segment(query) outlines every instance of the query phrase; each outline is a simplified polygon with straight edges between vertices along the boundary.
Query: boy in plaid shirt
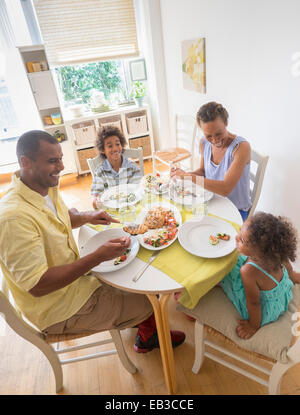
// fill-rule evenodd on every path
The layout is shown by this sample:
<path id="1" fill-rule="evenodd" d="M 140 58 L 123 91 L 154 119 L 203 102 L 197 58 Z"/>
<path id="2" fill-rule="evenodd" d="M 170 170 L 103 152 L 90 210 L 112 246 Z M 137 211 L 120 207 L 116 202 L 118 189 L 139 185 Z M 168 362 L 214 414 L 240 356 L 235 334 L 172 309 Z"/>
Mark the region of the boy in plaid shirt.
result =
<path id="1" fill-rule="evenodd" d="M 127 159 L 122 153 L 126 144 L 126 140 L 123 134 L 119 128 L 112 126 L 108 126 L 101 129 L 98 134 L 96 142 L 96 146 L 100 154 L 104 160 L 97 169 L 95 173 L 91 189 L 91 193 L 93 197 L 93 205 L 95 209 L 97 206 L 97 199 L 103 191 L 110 187 L 121 184 L 132 183 L 139 183 L 142 176 L 139 168 L 137 164 Z"/>

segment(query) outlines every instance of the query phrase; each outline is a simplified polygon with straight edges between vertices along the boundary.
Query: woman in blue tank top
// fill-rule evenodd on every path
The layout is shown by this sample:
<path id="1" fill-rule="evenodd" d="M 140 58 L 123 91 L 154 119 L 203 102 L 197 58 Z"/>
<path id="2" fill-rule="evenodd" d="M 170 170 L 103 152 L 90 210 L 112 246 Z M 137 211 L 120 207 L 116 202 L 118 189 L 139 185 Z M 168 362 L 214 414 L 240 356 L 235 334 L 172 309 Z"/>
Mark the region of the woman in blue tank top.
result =
<path id="1" fill-rule="evenodd" d="M 296 231 L 286 218 L 274 216 L 270 214 L 259 212 L 254 215 L 245 222 L 236 237 L 237 248 L 240 253 L 237 263 L 227 276 L 221 282 L 221 286 L 227 296 L 239 313 L 242 319 L 238 321 L 237 333 L 241 338 L 248 339 L 262 326 L 277 320 L 287 309 L 293 295 L 292 291 L 293 283 L 300 283 L 300 273 L 294 272 L 289 261 L 295 261 L 297 248 L 297 238 Z"/>
<path id="2" fill-rule="evenodd" d="M 227 130 L 228 120 L 228 112 L 222 105 L 215 102 L 209 102 L 201 107 L 197 113 L 197 121 L 204 134 L 200 144 L 201 161 L 200 168 L 193 172 L 188 173 L 175 167 L 171 171 L 171 176 L 175 176 L 184 177 L 191 176 L 193 181 L 197 184 L 197 176 L 204 176 L 204 188 L 212 192 L 228 197 L 240 211 L 243 221 L 247 218 L 249 210 L 251 206 L 250 191 L 250 159 L 251 149 L 249 143 L 242 137 L 232 134 Z"/>

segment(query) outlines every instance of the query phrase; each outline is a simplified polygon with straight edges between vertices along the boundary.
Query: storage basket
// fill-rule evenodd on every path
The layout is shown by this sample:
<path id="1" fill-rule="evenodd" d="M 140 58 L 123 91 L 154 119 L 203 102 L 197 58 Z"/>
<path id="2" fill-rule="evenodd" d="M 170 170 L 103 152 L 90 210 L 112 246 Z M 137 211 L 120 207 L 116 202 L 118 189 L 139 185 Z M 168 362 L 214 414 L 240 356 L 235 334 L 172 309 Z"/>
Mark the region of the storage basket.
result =
<path id="1" fill-rule="evenodd" d="M 137 134 L 146 134 L 148 131 L 147 120 L 147 116 L 145 115 L 139 115 L 137 116 L 131 115 L 126 118 L 128 133 L 132 135 Z"/>
<path id="2" fill-rule="evenodd" d="M 76 145 L 82 145 L 94 143 L 96 139 L 96 131 L 95 126 L 93 121 L 86 121 L 88 122 L 84 122 L 72 125 L 75 137 L 75 141 Z"/>
<path id="3" fill-rule="evenodd" d="M 99 124 L 100 128 L 106 127 L 109 126 L 117 127 L 118 128 L 122 131 L 121 123 L 120 119 L 119 121 L 106 122 L 102 123 L 101 122 L 99 119 Z"/>
<path id="4" fill-rule="evenodd" d="M 96 157 L 99 154 L 94 146 L 93 148 L 91 148 L 79 150 L 77 152 L 78 161 L 80 166 L 80 172 L 82 172 L 89 171 L 89 167 L 87 163 L 87 159 Z"/>
<path id="5" fill-rule="evenodd" d="M 129 140 L 129 147 L 131 148 L 135 148 L 142 147 L 143 149 L 143 157 L 147 157 L 152 155 L 150 138 L 149 136 L 145 136 L 145 137 L 136 138 L 132 139 Z"/>

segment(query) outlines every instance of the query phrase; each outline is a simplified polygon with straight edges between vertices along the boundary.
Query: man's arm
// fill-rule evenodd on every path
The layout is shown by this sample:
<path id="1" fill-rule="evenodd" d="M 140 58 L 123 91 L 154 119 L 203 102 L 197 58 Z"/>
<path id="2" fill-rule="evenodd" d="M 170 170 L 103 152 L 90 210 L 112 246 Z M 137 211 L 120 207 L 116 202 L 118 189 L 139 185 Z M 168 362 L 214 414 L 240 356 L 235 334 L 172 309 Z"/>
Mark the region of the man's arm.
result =
<path id="1" fill-rule="evenodd" d="M 94 267 L 102 262 L 121 256 L 130 244 L 130 237 L 123 237 L 125 238 L 120 238 L 109 241 L 102 245 L 96 250 L 90 254 L 73 262 L 73 263 L 49 268 L 42 276 L 38 282 L 29 292 L 35 297 L 40 297 L 62 288 L 70 284 L 88 272 Z"/>

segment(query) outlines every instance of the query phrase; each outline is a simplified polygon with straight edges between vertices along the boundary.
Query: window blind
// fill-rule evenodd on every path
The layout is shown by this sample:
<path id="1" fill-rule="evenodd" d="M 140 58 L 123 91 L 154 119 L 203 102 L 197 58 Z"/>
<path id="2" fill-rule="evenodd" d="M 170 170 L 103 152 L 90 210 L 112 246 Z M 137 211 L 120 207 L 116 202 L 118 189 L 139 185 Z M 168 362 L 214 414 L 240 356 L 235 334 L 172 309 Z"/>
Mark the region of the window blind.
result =
<path id="1" fill-rule="evenodd" d="M 50 66 L 68 65 L 103 60 L 115 59 L 135 56 L 139 55 L 133 0 L 33 0 L 48 59 Z"/>

